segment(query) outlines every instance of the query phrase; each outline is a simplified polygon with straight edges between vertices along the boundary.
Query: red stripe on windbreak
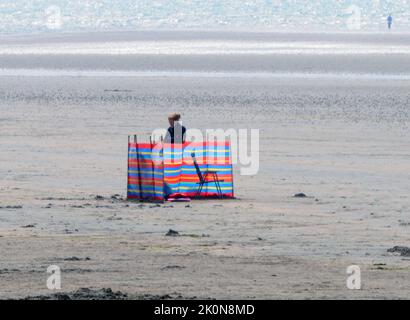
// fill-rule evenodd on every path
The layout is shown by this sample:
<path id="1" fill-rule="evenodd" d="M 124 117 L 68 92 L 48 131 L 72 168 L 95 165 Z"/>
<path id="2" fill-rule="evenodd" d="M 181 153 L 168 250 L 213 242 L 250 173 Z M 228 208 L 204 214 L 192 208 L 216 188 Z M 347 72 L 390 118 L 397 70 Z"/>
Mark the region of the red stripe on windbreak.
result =
<path id="1" fill-rule="evenodd" d="M 135 166 L 129 166 L 129 170 L 132 171 L 136 171 L 138 172 L 133 172 L 133 174 L 140 172 L 143 174 L 151 174 L 149 173 L 159 174 L 163 173 L 163 168 L 154 168 L 154 169 L 150 166 L 139 166 L 141 167 Z"/>
<path id="2" fill-rule="evenodd" d="M 182 166 L 182 163 L 165 163 L 164 161 L 164 169 L 166 166 L 166 169 L 178 168 Z"/>
<path id="3" fill-rule="evenodd" d="M 139 161 L 135 158 L 130 158 L 129 161 L 130 164 L 135 164 L 142 163 L 152 165 L 152 164 L 158 166 L 162 165 L 162 162 L 158 162 L 154 161 L 151 159 L 139 159 Z"/>
<path id="4" fill-rule="evenodd" d="M 231 164 L 231 161 L 229 157 L 226 157 L 208 156 L 206 157 L 196 157 L 197 162 L 199 165 L 204 164 L 204 165 L 209 164 L 219 164 L 224 165 Z M 194 163 L 191 157 L 190 160 L 186 161 L 183 162 L 187 164 L 189 165 Z"/>
<path id="5" fill-rule="evenodd" d="M 152 144 L 152 145 L 148 143 L 137 143 L 139 144 L 133 143 L 129 143 L 129 148 L 147 149 L 151 149 L 151 146 L 153 150 L 155 148 L 156 144 Z"/>
<path id="6" fill-rule="evenodd" d="M 153 162 L 153 160 L 151 159 L 147 159 L 141 158 L 140 157 L 139 162 L 137 158 L 130 158 L 129 163 L 139 163 L 137 162 L 141 163 L 152 164 Z"/>
<path id="7" fill-rule="evenodd" d="M 192 147 L 190 148 L 197 147 L 202 147 L 200 148 L 209 147 L 227 147 L 231 146 L 229 141 L 222 142 L 224 141 L 217 141 L 215 142 L 186 142 L 183 144 L 169 144 L 165 143 L 164 146 L 165 149 L 171 149 L 180 150 L 187 147 Z"/>
<path id="8" fill-rule="evenodd" d="M 200 197 L 203 198 L 213 197 L 217 197 L 218 195 L 217 193 L 213 193 L 207 192 L 209 193 L 201 192 Z M 183 193 L 189 197 L 195 197 L 196 195 L 196 193 L 194 192 L 185 192 Z M 233 193 L 222 193 L 224 197 L 233 198 Z"/>
<path id="9" fill-rule="evenodd" d="M 164 143 L 163 145 L 164 149 L 168 149 L 181 150 L 184 146 L 184 144 L 176 144 Z"/>
<path id="10" fill-rule="evenodd" d="M 129 166 L 133 166 L 134 167 L 139 165 L 144 167 L 145 168 L 152 167 L 156 169 L 161 169 L 163 168 L 163 164 L 155 164 L 151 162 L 152 163 L 147 162 L 143 162 L 134 161 L 130 162 L 129 161 Z"/>
<path id="11" fill-rule="evenodd" d="M 144 185 L 158 185 L 158 186 L 162 184 L 164 180 L 162 179 L 155 178 L 153 179 L 141 179 L 141 183 Z M 139 178 L 130 177 L 128 180 L 130 185 L 138 185 L 140 180 Z"/>

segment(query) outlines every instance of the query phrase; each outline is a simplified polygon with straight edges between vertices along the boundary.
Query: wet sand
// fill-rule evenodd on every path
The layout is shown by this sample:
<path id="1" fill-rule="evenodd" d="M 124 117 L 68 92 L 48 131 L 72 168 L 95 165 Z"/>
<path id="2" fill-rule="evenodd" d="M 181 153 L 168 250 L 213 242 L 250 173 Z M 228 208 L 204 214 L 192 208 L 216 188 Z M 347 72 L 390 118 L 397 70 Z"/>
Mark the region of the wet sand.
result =
<path id="1" fill-rule="evenodd" d="M 128 298 L 158 297 L 169 298 L 242 298 L 281 299 L 408 298 L 410 262 L 407 256 L 387 251 L 395 246 L 409 246 L 409 171 L 409 80 L 380 80 L 372 68 L 364 71 L 375 78 L 357 79 L 339 77 L 340 73 L 354 71 L 354 66 L 346 69 L 334 59 L 329 70 L 334 76 L 329 80 L 311 75 L 307 77 L 203 76 L 158 75 L 132 76 L 42 76 L 39 68 L 30 76 L 0 76 L 0 144 L 1 148 L 0 185 L 0 299 L 35 297 L 52 293 L 46 287 L 47 267 L 54 263 L 62 268 L 62 293 L 73 293 L 82 288 L 100 289 L 107 288 L 121 292 Z M 198 201 L 157 205 L 125 202 L 127 133 L 136 133 L 148 136 L 152 129 L 166 126 L 166 113 L 180 111 L 188 128 L 260 128 L 260 170 L 256 176 L 240 176 L 238 165 L 235 170 L 236 201 Z M 277 70 L 305 72 L 293 66 L 294 54 L 289 59 L 273 54 L 254 59 L 249 64 L 261 65 L 253 71 L 263 72 L 270 58 L 279 63 Z M 362 271 L 362 291 L 351 291 L 346 288 L 347 266 L 358 264 Z M 239 55 L 229 60 L 243 72 L 250 72 L 253 67 L 246 67 L 250 57 Z M 400 69 L 400 58 L 391 64 L 386 56 L 377 55 L 388 67 L 382 73 L 389 75 Z M 180 72 L 206 70 L 213 57 L 208 55 L 203 67 L 190 68 L 189 64 L 172 69 Z M 26 67 L 6 64 L 4 55 L 0 57 L 2 69 Z M 137 62 L 136 70 L 149 71 L 151 67 Z M 179 231 L 178 237 L 165 236 L 169 229 Z M 177 56 L 162 56 L 163 65 L 169 59 L 184 59 Z M 344 54 L 361 70 L 360 61 Z M 68 68 L 63 56 L 57 56 L 64 69 Z M 222 64 L 216 71 L 233 72 Z M 306 198 L 294 198 L 295 193 L 306 193 Z M 323 72 L 319 62 L 312 72 Z M 105 60 L 101 60 L 100 70 L 105 70 Z M 69 56 L 83 63 L 80 57 Z"/>

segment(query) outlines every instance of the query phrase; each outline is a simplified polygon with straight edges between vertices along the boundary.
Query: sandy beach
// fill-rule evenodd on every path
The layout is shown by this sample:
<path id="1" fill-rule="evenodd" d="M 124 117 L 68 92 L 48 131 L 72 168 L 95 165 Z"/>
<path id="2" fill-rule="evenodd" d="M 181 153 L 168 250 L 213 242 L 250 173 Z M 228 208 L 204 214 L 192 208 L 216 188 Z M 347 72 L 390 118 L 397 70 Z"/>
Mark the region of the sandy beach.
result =
<path id="1" fill-rule="evenodd" d="M 121 292 L 125 298 L 286 299 L 408 299 L 410 287 L 410 255 L 387 252 L 395 246 L 410 247 L 410 148 L 410 44 L 410 34 L 309 34 L 210 32 L 147 32 L 94 34 L 65 34 L 31 37 L 3 37 L 0 52 L 0 299 L 48 296 L 53 294 L 46 286 L 48 265 L 59 265 L 62 273 L 62 293 L 72 293 L 82 288 L 99 291 L 104 287 Z M 240 176 L 240 165 L 235 166 L 235 200 L 150 204 L 126 201 L 127 153 L 127 135 L 133 133 L 148 138 L 153 129 L 167 127 L 167 115 L 171 112 L 181 112 L 187 128 L 260 129 L 260 169 L 256 176 Z M 348 290 L 346 268 L 351 265 L 361 266 L 362 290 Z M 169 229 L 179 231 L 179 237 L 165 236 Z M 304 192 L 305 198 L 293 197 Z"/>

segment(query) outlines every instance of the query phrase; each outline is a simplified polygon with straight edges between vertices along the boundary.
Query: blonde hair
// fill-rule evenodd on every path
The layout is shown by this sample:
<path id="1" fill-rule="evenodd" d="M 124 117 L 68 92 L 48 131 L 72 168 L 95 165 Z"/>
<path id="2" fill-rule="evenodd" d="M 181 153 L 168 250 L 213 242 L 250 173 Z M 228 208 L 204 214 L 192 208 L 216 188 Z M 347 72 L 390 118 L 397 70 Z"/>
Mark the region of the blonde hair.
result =
<path id="1" fill-rule="evenodd" d="M 181 117 L 181 115 L 177 113 L 173 113 L 169 115 L 168 118 L 169 119 L 175 121 L 179 121 Z"/>

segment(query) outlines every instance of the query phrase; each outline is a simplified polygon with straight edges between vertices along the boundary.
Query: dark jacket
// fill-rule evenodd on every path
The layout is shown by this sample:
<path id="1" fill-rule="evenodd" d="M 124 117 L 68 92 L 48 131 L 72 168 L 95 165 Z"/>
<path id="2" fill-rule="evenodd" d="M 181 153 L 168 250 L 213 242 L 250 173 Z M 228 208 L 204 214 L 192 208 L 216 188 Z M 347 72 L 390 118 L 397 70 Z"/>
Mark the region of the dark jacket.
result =
<path id="1" fill-rule="evenodd" d="M 174 126 L 168 128 L 166 137 L 165 138 L 165 142 L 174 144 L 175 143 L 181 143 L 185 142 L 185 140 L 186 128 L 177 122 L 175 122 Z"/>

